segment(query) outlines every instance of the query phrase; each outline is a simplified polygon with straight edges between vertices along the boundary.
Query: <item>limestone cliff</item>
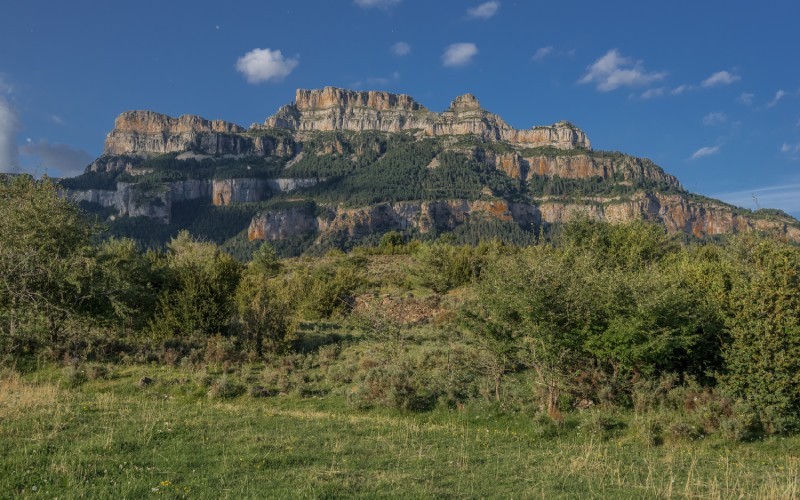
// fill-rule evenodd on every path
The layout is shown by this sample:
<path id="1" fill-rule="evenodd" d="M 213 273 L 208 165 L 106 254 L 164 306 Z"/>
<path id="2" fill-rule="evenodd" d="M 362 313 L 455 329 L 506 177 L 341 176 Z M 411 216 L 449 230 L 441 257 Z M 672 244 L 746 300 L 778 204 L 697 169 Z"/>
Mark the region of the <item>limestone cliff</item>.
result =
<path id="1" fill-rule="evenodd" d="M 273 241 L 302 234 L 317 233 L 320 238 L 336 233 L 354 239 L 393 230 L 415 229 L 424 234 L 433 231 L 447 231 L 472 220 L 486 218 L 506 222 L 514 222 L 527 227 L 567 222 L 580 215 L 610 222 L 625 222 L 635 220 L 649 220 L 663 223 L 671 233 L 685 232 L 700 238 L 707 236 L 738 232 L 760 231 L 773 234 L 784 240 L 800 242 L 800 230 L 791 219 L 758 219 L 733 212 L 730 207 L 714 201 L 692 202 L 680 195 L 649 194 L 641 192 L 630 198 L 614 198 L 602 200 L 571 201 L 546 199 L 534 204 L 510 203 L 503 200 L 485 201 L 456 200 L 389 202 L 359 208 L 329 207 L 319 216 L 294 208 L 266 211 L 253 218 L 248 229 L 248 238 Z"/>
<path id="2" fill-rule="evenodd" d="M 408 95 L 372 91 L 364 92 L 327 87 L 315 90 L 297 90 L 294 102 L 280 108 L 274 115 L 248 129 L 229 122 L 184 115 L 176 118 L 149 111 L 122 112 L 106 139 L 103 155 L 87 168 L 87 173 L 68 190 L 73 199 L 112 209 L 119 216 L 144 217 L 169 224 L 175 203 L 202 199 L 214 205 L 249 204 L 242 210 L 247 218 L 258 212 L 258 203 L 296 191 L 267 206 L 291 206 L 295 202 L 312 203 L 316 210 L 289 208 L 264 210 L 252 218 L 248 231 L 250 239 L 276 240 L 314 234 L 322 239 L 332 235 L 357 239 L 391 230 L 412 230 L 422 233 L 449 231 L 482 217 L 519 225 L 526 229 L 565 222 L 579 213 L 607 221 L 656 220 L 673 232 L 685 232 L 698 237 L 755 230 L 773 232 L 782 238 L 800 242 L 800 223 L 779 213 L 756 214 L 687 193 L 676 178 L 648 159 L 594 150 L 584 132 L 566 121 L 519 131 L 483 108 L 472 94 L 459 95 L 444 112 L 431 111 Z"/>
<path id="3" fill-rule="evenodd" d="M 278 137 L 262 134 L 247 134 L 244 128 L 234 124 L 220 120 L 206 120 L 197 116 L 185 115 L 176 118 L 150 111 L 130 111 L 122 113 L 116 120 L 114 128 L 107 136 L 103 155 L 88 168 L 92 171 L 119 171 L 129 169 L 132 164 L 131 158 L 171 153 L 192 152 L 202 155 L 218 156 L 222 155 L 251 156 L 291 156 L 295 150 L 294 141 L 289 137 Z"/>
<path id="4" fill-rule="evenodd" d="M 565 149 L 581 148 L 590 149 L 591 145 L 584 132 L 567 122 L 560 122 L 550 126 L 521 130 L 514 129 L 498 116 L 482 109 L 477 99 L 471 93 L 457 97 L 446 111 L 439 113 L 430 111 L 409 96 L 375 91 L 361 92 L 329 87 L 319 90 L 297 90 L 295 102 L 279 109 L 277 113 L 266 120 L 264 126 L 301 131 L 380 131 L 384 132 L 421 131 L 428 136 L 459 135 L 474 135 L 486 140 L 506 142 L 530 147 L 549 146 Z"/>

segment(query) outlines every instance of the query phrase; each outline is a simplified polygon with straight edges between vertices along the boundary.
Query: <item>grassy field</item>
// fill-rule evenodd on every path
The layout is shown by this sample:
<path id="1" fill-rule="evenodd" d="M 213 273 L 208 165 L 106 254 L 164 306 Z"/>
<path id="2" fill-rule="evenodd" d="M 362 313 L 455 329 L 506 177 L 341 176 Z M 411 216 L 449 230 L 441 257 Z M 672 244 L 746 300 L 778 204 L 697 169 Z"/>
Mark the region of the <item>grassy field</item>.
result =
<path id="1" fill-rule="evenodd" d="M 670 441 L 654 445 L 646 426 L 635 414 L 620 415 L 620 425 L 599 427 L 591 411 L 571 415 L 560 425 L 525 414 L 501 415 L 488 407 L 409 413 L 387 410 L 360 411 L 350 407 L 342 396 L 304 397 L 293 394 L 269 397 L 240 396 L 223 399 L 209 399 L 203 380 L 209 373 L 175 368 L 139 366 L 112 368 L 108 376 L 72 387 L 60 368 L 46 368 L 23 375 L 7 371 L 0 380 L 0 498 L 24 496 L 118 498 L 161 496 L 180 498 L 217 497 L 497 497 L 734 498 L 738 497 L 795 498 L 800 494 L 800 437 L 734 444 L 720 440 Z M 145 375 L 155 381 L 144 388 L 136 384 Z"/>

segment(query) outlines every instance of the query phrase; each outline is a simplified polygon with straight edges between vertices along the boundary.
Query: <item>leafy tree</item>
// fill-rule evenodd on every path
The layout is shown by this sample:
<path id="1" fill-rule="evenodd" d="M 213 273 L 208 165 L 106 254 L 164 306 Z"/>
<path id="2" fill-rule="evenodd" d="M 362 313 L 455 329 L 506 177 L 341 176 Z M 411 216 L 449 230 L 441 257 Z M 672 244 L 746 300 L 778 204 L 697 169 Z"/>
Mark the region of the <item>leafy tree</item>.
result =
<path id="1" fill-rule="evenodd" d="M 76 205 L 61 194 L 58 187 L 49 179 L 35 180 L 28 176 L 18 176 L 9 182 L 0 182 L 0 307 L 2 311 L 2 328 L 4 336 L 13 339 L 30 334 L 40 327 L 50 336 L 46 341 L 56 351 L 63 346 L 66 323 L 73 318 L 88 314 L 92 310 L 96 292 L 90 286 L 95 264 L 92 255 L 92 243 L 100 228 L 86 218 Z M 30 344 L 34 339 L 28 338 L 25 342 Z M 24 333 L 19 327 L 26 324 Z"/>
<path id="2" fill-rule="evenodd" d="M 267 243 L 263 243 L 243 272 L 235 296 L 237 316 L 241 341 L 244 346 L 251 349 L 260 357 L 265 349 L 273 352 L 285 349 L 292 338 L 296 327 L 294 311 L 295 303 L 287 292 L 288 288 L 284 279 L 277 277 L 282 267 L 273 248 Z"/>
<path id="3" fill-rule="evenodd" d="M 649 264 L 659 261 L 678 250 L 679 244 L 676 238 L 667 234 L 666 230 L 662 225 L 642 220 L 637 220 L 624 224 L 612 224 L 585 217 L 580 217 L 562 226 L 560 232 L 555 238 L 555 243 L 568 252 L 587 253 L 595 257 L 598 266 L 607 267 L 619 267 L 627 269 L 639 269 Z"/>
<path id="4" fill-rule="evenodd" d="M 564 384 L 583 356 L 582 341 L 596 324 L 595 317 L 599 308 L 594 305 L 596 294 L 580 277 L 592 264 L 586 260 L 566 259 L 551 247 L 540 246 L 524 249 L 514 256 L 498 259 L 491 264 L 478 284 L 478 295 L 465 309 L 465 327 L 494 358 L 496 398 L 499 398 L 501 376 L 519 362 L 532 368 L 536 384 L 541 388 L 542 402 L 550 415 L 557 415 L 559 397 L 564 388 Z"/>
<path id="5" fill-rule="evenodd" d="M 723 351 L 726 371 L 723 380 L 726 389 L 733 395 L 743 400 L 759 411 L 762 424 L 767 432 L 777 433 L 800 428 L 800 248 L 769 239 L 745 236 L 736 240 L 732 246 L 731 256 L 734 260 L 732 268 L 729 314 L 727 320 L 731 341 Z"/>
<path id="6" fill-rule="evenodd" d="M 241 274 L 241 264 L 223 252 L 213 243 L 195 241 L 187 232 L 183 231 L 169 243 L 166 260 L 168 277 L 166 286 L 159 297 L 155 317 L 151 323 L 151 329 L 157 340 L 166 340 L 176 337 L 183 340 L 204 341 L 207 336 L 226 332 L 231 321 L 234 304 L 233 298 Z"/>
<path id="7" fill-rule="evenodd" d="M 701 376 L 706 366 L 704 362 L 709 354 L 706 350 L 708 337 L 718 334 L 719 325 L 714 322 L 697 289 L 690 287 L 676 266 L 656 266 L 652 265 L 640 270 L 627 271 L 616 269 L 592 273 L 587 278 L 593 282 L 591 288 L 597 291 L 599 313 L 595 319 L 591 335 L 584 340 L 587 351 L 594 355 L 602 366 L 611 366 L 614 376 L 626 377 L 688 371 Z"/>
<path id="8" fill-rule="evenodd" d="M 494 243 L 483 243 L 477 246 L 464 245 L 460 246 L 453 245 L 445 241 L 438 241 L 421 245 L 417 253 L 418 266 L 415 271 L 424 286 L 428 286 L 437 292 L 443 293 L 460 286 L 467 284 L 480 275 L 482 269 L 488 264 L 490 252 L 498 253 L 500 244 Z"/>

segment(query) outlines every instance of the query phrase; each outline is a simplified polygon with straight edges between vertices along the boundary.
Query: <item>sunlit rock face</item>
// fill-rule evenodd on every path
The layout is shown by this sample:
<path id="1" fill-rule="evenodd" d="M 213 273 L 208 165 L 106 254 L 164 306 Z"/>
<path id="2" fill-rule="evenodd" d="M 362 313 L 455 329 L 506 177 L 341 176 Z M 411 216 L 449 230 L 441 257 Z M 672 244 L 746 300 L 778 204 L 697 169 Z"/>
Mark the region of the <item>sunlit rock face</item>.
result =
<path id="1" fill-rule="evenodd" d="M 565 149 L 581 148 L 590 149 L 591 145 L 584 132 L 567 122 L 560 122 L 553 125 L 523 130 L 514 129 L 498 116 L 482 109 L 477 99 L 471 93 L 457 97 L 446 111 L 439 113 L 430 111 L 407 95 L 373 91 L 360 92 L 330 87 L 317 90 L 297 90 L 294 103 L 283 107 L 274 115 L 266 120 L 264 126 L 301 131 L 379 131 L 386 132 L 419 131 L 428 136 L 461 135 L 467 134 L 474 135 L 486 140 L 501 141 L 532 147 L 547 146 Z"/>

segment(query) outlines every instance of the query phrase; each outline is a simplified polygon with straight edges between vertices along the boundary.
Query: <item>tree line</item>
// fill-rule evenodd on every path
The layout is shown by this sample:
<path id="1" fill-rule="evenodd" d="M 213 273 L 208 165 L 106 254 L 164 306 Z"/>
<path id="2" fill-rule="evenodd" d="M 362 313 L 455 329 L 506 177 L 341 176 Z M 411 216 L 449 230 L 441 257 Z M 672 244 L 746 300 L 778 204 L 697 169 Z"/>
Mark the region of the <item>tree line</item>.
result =
<path id="1" fill-rule="evenodd" d="M 3 364 L 72 359 L 161 361 L 200 360 L 222 342 L 243 362 L 291 353 L 296 347 L 302 321 L 333 318 L 346 323 L 359 294 L 387 278 L 365 272 L 368 255 L 404 255 L 408 271 L 399 283 L 411 281 L 443 299 L 455 300 L 451 315 L 435 327 L 439 333 L 482 354 L 458 369 L 474 370 L 492 382 L 492 399 L 502 402 L 507 384 L 528 380 L 541 410 L 554 418 L 579 404 L 635 407 L 643 385 L 656 395 L 663 380 L 698 388 L 690 404 L 715 405 L 717 414 L 740 434 L 792 432 L 800 427 L 800 249 L 795 245 L 757 234 L 737 235 L 715 242 L 685 242 L 651 223 L 608 224 L 581 218 L 553 233 L 518 245 L 484 240 L 475 245 L 459 245 L 446 238 L 426 242 L 414 241 L 398 233 L 388 233 L 373 247 L 333 253 L 321 259 L 307 258 L 288 265 L 265 243 L 245 265 L 215 245 L 182 231 L 162 250 L 141 250 L 132 240 L 108 238 L 104 228 L 58 191 L 53 182 L 21 176 L 0 184 L 0 354 Z M 391 381 L 407 395 L 413 386 L 406 371 L 398 387 L 397 371 L 387 369 L 401 356 L 390 355 L 370 383 Z M 376 313 L 365 329 L 377 335 L 404 330 Z M 482 228 L 472 235 L 481 240 Z"/>

